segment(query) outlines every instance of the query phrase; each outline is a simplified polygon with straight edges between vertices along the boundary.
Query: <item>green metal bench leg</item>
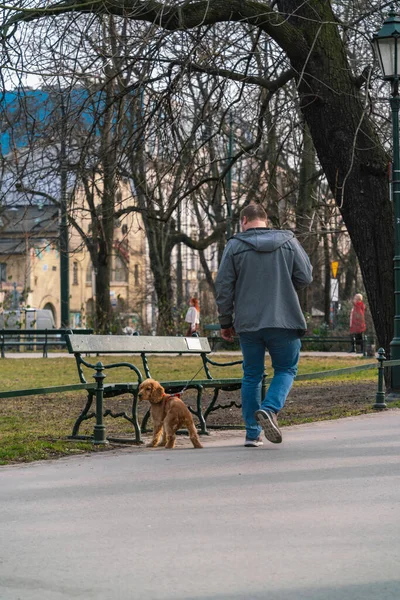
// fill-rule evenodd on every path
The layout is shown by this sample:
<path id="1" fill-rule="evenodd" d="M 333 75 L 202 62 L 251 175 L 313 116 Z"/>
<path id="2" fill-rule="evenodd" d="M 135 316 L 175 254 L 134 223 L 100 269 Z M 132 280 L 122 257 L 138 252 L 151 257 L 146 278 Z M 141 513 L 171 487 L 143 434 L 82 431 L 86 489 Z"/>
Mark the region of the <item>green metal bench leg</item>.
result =
<path id="1" fill-rule="evenodd" d="M 84 408 L 79 416 L 76 420 L 72 431 L 71 438 L 75 438 L 79 436 L 79 430 L 80 426 L 83 421 L 88 420 L 96 416 L 96 412 L 87 413 L 91 407 L 93 402 L 94 394 L 88 391 L 88 397 Z"/>
<path id="2" fill-rule="evenodd" d="M 135 441 L 136 443 L 140 443 L 142 442 L 141 435 L 141 430 L 138 421 L 137 407 L 138 403 L 138 391 L 137 391 L 133 393 L 132 415 L 132 419 L 135 432 Z"/>
<path id="3" fill-rule="evenodd" d="M 105 426 L 103 422 L 103 402 L 104 388 L 103 381 L 106 376 L 104 373 L 104 368 L 103 363 L 99 362 L 95 365 L 96 372 L 93 377 L 95 378 L 97 384 L 96 393 L 96 423 L 94 427 L 93 438 L 93 444 L 107 444 Z"/>
<path id="4" fill-rule="evenodd" d="M 204 420 L 207 421 L 207 419 L 210 413 L 212 412 L 219 395 L 219 388 L 215 388 L 214 390 L 213 397 L 207 408 L 204 413 Z"/>
<path id="5" fill-rule="evenodd" d="M 209 432 L 207 430 L 206 420 L 205 419 L 202 412 L 202 397 L 204 389 L 203 386 L 196 386 L 197 391 L 196 412 L 197 413 L 195 413 L 199 420 L 200 428 L 200 434 L 205 435 L 209 435 Z"/>
<path id="6" fill-rule="evenodd" d="M 142 420 L 141 427 L 141 433 L 145 434 L 146 433 L 148 432 L 147 426 L 150 416 L 150 408 L 145 414 Z"/>
<path id="7" fill-rule="evenodd" d="M 378 359 L 379 363 L 378 372 L 378 390 L 376 394 L 376 401 L 373 407 L 376 410 L 383 410 L 387 409 L 387 404 L 385 403 L 384 380 L 384 362 L 386 359 L 385 352 L 383 348 L 378 349 Z"/>

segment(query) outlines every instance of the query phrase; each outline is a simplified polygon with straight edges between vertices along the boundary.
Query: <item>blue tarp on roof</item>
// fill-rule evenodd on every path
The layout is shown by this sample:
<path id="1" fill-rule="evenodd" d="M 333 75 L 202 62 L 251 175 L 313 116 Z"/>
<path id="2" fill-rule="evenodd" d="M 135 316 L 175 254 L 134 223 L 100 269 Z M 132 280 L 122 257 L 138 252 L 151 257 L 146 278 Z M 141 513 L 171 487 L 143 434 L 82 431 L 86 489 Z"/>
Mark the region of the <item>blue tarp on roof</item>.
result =
<path id="1" fill-rule="evenodd" d="M 29 144 L 28 135 L 34 135 L 39 136 L 44 125 L 48 125 L 53 118 L 55 123 L 62 121 L 62 104 L 68 117 L 69 124 L 79 125 L 90 130 L 105 104 L 105 97 L 103 92 L 98 92 L 88 103 L 89 95 L 88 89 L 76 88 L 70 90 L 60 91 L 22 88 L 11 91 L 5 91 L 0 98 L 1 153 L 6 156 L 15 147 L 20 148 Z"/>

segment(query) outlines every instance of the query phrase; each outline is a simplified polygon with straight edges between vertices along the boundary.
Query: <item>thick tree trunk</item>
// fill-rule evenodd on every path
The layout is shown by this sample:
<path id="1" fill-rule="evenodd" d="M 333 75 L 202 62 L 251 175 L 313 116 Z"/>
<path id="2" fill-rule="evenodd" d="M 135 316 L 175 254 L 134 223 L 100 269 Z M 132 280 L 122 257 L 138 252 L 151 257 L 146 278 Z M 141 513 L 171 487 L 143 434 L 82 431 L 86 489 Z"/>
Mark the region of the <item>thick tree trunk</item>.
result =
<path id="1" fill-rule="evenodd" d="M 313 179 L 315 172 L 315 163 L 316 159 L 315 150 L 310 134 L 308 126 L 305 124 L 303 132 L 303 145 L 299 178 L 299 191 L 296 206 L 296 234 L 303 247 L 311 259 L 315 257 L 315 253 L 318 243 L 317 235 L 312 223 L 317 221 L 312 219 L 315 208 L 314 196 L 315 186 Z M 309 286 L 298 291 L 301 307 L 304 312 L 311 312 L 310 297 L 310 292 L 311 288 Z"/>
<path id="2" fill-rule="evenodd" d="M 295 45 L 287 50 L 292 64 L 298 74 L 297 79 L 302 112 L 309 127 L 319 159 L 344 220 L 358 258 L 379 343 L 388 350 L 393 333 L 394 299 L 393 266 L 394 244 L 392 207 L 390 203 L 387 174 L 388 158 L 379 140 L 374 126 L 365 109 L 361 95 L 355 84 L 340 35 L 329 3 L 316 0 L 300 3 L 296 0 L 280 0 L 278 4 L 279 9 L 288 13 L 295 11 L 299 18 L 289 17 L 301 32 L 310 50 L 306 66 Z"/>
<path id="3" fill-rule="evenodd" d="M 108 253 L 100 248 L 105 244 L 101 243 L 99 247 L 96 278 L 96 331 L 106 333 L 110 332 L 111 316 L 110 287 L 109 262 Z"/>
<path id="4" fill-rule="evenodd" d="M 279 229 L 281 225 L 281 222 L 279 210 L 279 204 L 280 196 L 278 192 L 277 163 L 278 165 L 277 145 L 277 139 L 276 124 L 273 119 L 270 110 L 267 108 L 265 120 L 267 131 L 267 158 L 268 180 L 267 184 L 268 200 L 268 204 L 266 208 L 268 216 L 271 222 L 273 227 Z M 258 180 L 255 185 L 260 187 L 260 181 Z"/>
<path id="5" fill-rule="evenodd" d="M 356 255 L 352 246 L 351 247 L 347 259 L 347 263 L 345 267 L 345 280 L 342 295 L 342 300 L 350 300 L 357 291 L 356 287 L 357 283 L 357 259 Z"/>
<path id="6" fill-rule="evenodd" d="M 173 245 L 170 242 L 169 224 L 155 220 L 150 221 L 145 213 L 143 217 L 145 226 L 149 248 L 150 267 L 154 278 L 154 286 L 157 296 L 157 302 L 158 316 L 156 330 L 157 335 L 176 334 L 173 313 L 174 300 L 171 273 L 171 257 Z"/>
<path id="7" fill-rule="evenodd" d="M 214 298 L 215 298 L 216 294 L 215 283 L 211 272 L 208 264 L 205 257 L 204 251 L 200 250 L 199 253 L 200 262 L 209 288 Z"/>
<path id="8" fill-rule="evenodd" d="M 111 107 L 105 112 L 101 130 L 101 158 L 103 173 L 103 189 L 101 199 L 101 217 L 98 229 L 99 235 L 96 286 L 96 302 L 97 324 L 99 331 L 103 332 L 110 331 L 113 319 L 110 294 L 111 259 L 113 250 L 115 198 L 117 189 L 116 176 L 117 163 L 116 158 L 116 147 L 118 136 L 114 129 L 115 125 L 113 121 L 115 117 L 112 103 L 114 96 L 114 82 L 111 76 L 107 79 L 105 99 L 107 107 Z"/>

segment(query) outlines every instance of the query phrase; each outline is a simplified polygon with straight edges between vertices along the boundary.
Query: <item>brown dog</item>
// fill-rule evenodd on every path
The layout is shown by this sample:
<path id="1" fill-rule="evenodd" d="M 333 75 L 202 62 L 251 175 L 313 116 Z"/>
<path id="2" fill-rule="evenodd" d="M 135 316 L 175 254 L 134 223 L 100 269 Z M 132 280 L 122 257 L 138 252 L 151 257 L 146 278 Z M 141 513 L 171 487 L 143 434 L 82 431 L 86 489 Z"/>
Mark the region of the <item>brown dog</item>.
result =
<path id="1" fill-rule="evenodd" d="M 152 379 L 147 379 L 140 384 L 138 396 L 140 400 L 145 400 L 149 401 L 151 406 L 150 410 L 153 423 L 153 438 L 147 447 L 164 446 L 167 448 L 175 448 L 176 432 L 180 427 L 186 427 L 189 432 L 190 439 L 195 448 L 203 448 L 200 442 L 193 420 L 191 413 L 181 399 L 176 396 L 165 394 L 164 388 L 156 381 Z M 159 439 L 163 433 L 161 441 Z"/>

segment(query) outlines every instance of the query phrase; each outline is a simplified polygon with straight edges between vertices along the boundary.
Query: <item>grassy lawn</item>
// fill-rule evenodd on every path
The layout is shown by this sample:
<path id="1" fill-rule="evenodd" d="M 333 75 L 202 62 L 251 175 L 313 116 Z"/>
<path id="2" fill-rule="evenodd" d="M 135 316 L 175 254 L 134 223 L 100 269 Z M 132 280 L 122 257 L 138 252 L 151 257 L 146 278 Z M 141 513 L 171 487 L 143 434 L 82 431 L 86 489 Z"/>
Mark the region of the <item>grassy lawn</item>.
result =
<path id="1" fill-rule="evenodd" d="M 66 356 L 66 358 L 32 359 L 1 359 L 1 369 L 2 375 L 1 390 L 32 388 L 53 385 L 66 385 L 72 383 L 79 383 L 75 359 Z M 199 368 L 201 363 L 197 357 L 174 356 L 154 356 L 149 359 L 150 370 L 159 380 L 190 380 Z M 374 361 L 374 359 L 366 359 L 357 357 L 302 357 L 299 366 L 299 374 L 306 373 L 311 373 L 359 365 Z M 242 373 L 241 365 L 237 365 L 227 368 L 212 367 L 212 373 L 214 377 L 240 377 Z M 119 360 L 134 363 L 143 371 L 137 357 L 121 356 L 117 357 L 109 356 L 98 357 L 92 357 L 88 360 L 93 363 L 100 359 L 104 364 L 110 364 Z M 106 371 L 106 383 L 129 380 L 130 369 L 117 369 Z M 367 377 L 371 380 L 376 379 L 376 372 L 373 370 L 357 374 L 365 381 Z M 229 358 L 225 356 L 214 360 L 221 362 L 239 360 L 240 356 Z M 268 375 L 272 375 L 271 362 L 267 356 L 266 367 Z M 93 371 L 87 371 L 87 382 L 94 382 Z M 204 377 L 204 373 L 200 372 L 195 379 L 200 379 Z M 356 375 L 344 376 L 340 378 L 349 377 L 353 379 Z"/>
<path id="2" fill-rule="evenodd" d="M 66 436 L 70 434 L 74 423 L 84 404 L 86 396 L 85 392 L 70 392 L 66 393 L 5 399 L 0 399 L 0 464 L 31 461 L 92 451 L 103 451 L 108 448 L 94 446 L 89 442 L 66 441 Z M 1 359 L 2 382 L 1 389 L 6 390 L 30 388 L 79 383 L 74 358 L 23 359 Z M 199 358 L 182 356 L 166 357 L 149 357 L 151 371 L 159 380 L 190 380 L 200 367 Z M 294 392 L 309 391 L 310 395 L 329 386 L 334 388 L 348 382 L 353 385 L 373 385 L 377 378 L 376 369 L 349 375 L 332 376 L 319 380 L 295 382 Z M 300 362 L 299 373 L 310 373 L 348 367 L 375 361 L 358 357 L 303 357 Z M 288 415 L 281 424 L 293 423 L 325 418 L 317 409 L 310 416 L 310 406 L 306 414 L 298 403 L 294 402 L 295 407 L 288 403 Z M 131 425 L 123 419 L 106 419 L 107 433 L 131 433 Z M 121 369 L 107 372 L 106 382 L 129 381 L 129 369 Z M 241 366 L 213 369 L 213 376 L 241 377 Z M 126 397 L 119 397 L 112 400 L 114 411 L 125 410 L 129 413 L 130 399 Z M 332 403 L 330 412 L 331 418 L 348 414 L 359 414 L 360 410 L 346 407 L 344 412 L 336 409 L 330 394 L 329 399 Z M 80 431 L 84 434 L 92 434 L 94 420 L 83 423 Z M 90 362 L 102 360 L 105 364 L 115 362 L 116 357 L 91 357 Z M 240 410 L 229 415 L 236 425 L 241 425 Z M 266 364 L 267 375 L 272 374 L 269 358 Z M 139 366 L 137 357 L 131 357 L 131 361 Z M 129 357 L 117 357 L 122 361 L 130 361 Z M 86 379 L 93 382 L 91 371 Z M 224 357 L 216 360 L 231 360 Z M 235 392 L 237 400 L 241 397 Z M 200 372 L 197 378 L 204 376 Z"/>

